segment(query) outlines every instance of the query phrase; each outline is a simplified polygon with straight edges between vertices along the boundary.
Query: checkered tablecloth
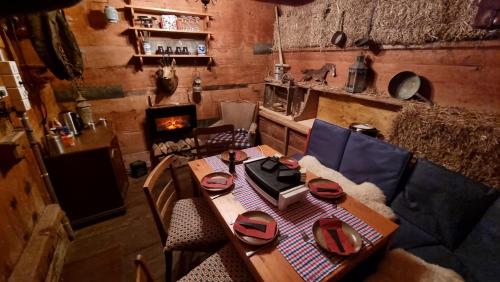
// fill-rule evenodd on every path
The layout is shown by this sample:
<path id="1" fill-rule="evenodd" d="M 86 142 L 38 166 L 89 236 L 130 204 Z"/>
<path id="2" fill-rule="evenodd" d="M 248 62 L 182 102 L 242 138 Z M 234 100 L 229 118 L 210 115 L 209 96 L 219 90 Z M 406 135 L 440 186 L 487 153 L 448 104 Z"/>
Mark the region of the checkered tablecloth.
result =
<path id="1" fill-rule="evenodd" d="M 320 250 L 314 241 L 312 231 L 312 226 L 315 221 L 320 218 L 335 216 L 351 225 L 360 233 L 371 241 L 376 242 L 382 238 L 381 234 L 364 222 L 348 212 L 348 211 L 329 202 L 318 199 L 308 193 L 303 201 L 299 204 L 290 207 L 283 211 L 279 210 L 254 191 L 245 179 L 244 164 L 236 165 L 235 187 L 233 191 L 234 196 L 242 205 L 247 210 L 261 210 L 269 214 L 277 221 L 280 232 L 280 234 L 289 236 L 279 243 L 278 248 L 287 260 L 302 278 L 306 281 L 319 281 L 321 280 L 341 265 L 343 258 Z M 205 159 L 210 166 L 215 171 L 228 171 L 228 167 L 225 163 L 221 161 L 219 156 L 213 156 Z M 255 147 L 244 150 L 250 158 L 262 156 L 262 152 Z M 303 238 L 302 232 L 306 233 L 310 239 L 307 243 Z"/>

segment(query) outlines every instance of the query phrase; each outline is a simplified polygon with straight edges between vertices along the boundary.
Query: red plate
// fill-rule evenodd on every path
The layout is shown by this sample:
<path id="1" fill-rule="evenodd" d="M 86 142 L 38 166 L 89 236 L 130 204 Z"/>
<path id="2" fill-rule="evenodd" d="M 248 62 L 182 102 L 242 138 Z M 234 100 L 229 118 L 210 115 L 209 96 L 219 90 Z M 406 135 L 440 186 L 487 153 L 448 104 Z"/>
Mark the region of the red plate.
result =
<path id="1" fill-rule="evenodd" d="M 202 178 L 201 183 L 202 188 L 210 192 L 221 192 L 231 188 L 234 187 L 234 178 L 231 174 L 223 172 L 216 172 L 208 174 Z"/>
<path id="2" fill-rule="evenodd" d="M 342 187 L 335 182 L 327 179 L 317 178 L 313 179 L 311 179 L 307 184 L 308 187 L 310 192 L 315 196 L 322 198 L 332 199 L 336 199 L 341 197 L 345 195 L 343 191 Z M 331 189 L 334 191 L 330 192 L 327 192 L 326 189 Z M 325 191 L 320 191 L 325 188 Z"/>

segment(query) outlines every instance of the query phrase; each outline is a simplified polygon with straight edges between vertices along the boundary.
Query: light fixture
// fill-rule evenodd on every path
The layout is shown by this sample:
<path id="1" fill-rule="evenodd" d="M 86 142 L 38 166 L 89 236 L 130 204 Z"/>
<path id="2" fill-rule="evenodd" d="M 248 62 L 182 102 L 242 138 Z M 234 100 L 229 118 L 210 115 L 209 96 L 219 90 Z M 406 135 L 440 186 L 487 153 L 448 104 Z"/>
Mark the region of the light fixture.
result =
<path id="1" fill-rule="evenodd" d="M 365 90 L 367 84 L 368 74 L 368 68 L 365 63 L 365 55 L 361 55 L 356 57 L 356 61 L 349 69 L 348 79 L 346 87 L 346 91 L 352 93 L 357 93 L 361 92 Z"/>
<path id="2" fill-rule="evenodd" d="M 110 5 L 106 5 L 104 9 L 104 13 L 108 22 L 113 23 L 117 23 L 119 19 L 118 12 L 116 8 Z"/>

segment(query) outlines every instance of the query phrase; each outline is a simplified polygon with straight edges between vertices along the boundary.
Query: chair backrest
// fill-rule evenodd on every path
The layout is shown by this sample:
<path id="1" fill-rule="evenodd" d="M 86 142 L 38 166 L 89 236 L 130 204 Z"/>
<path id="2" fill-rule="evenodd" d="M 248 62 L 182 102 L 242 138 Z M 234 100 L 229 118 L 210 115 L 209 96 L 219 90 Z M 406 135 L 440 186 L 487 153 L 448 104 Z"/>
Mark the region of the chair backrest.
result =
<path id="1" fill-rule="evenodd" d="M 148 267 L 144 261 L 142 255 L 138 254 L 135 260 L 136 268 L 136 277 L 135 282 L 155 282 L 150 271 Z"/>
<path id="2" fill-rule="evenodd" d="M 175 171 L 175 167 L 177 159 L 175 155 L 169 155 L 162 160 L 150 173 L 145 181 L 143 188 L 148 204 L 150 208 L 163 245 L 165 246 L 168 234 L 167 231 L 168 222 L 165 221 L 169 216 L 179 193 L 179 183 Z"/>
<path id="3" fill-rule="evenodd" d="M 195 141 L 196 151 L 196 156 L 199 158 L 215 155 L 223 152 L 231 148 L 234 148 L 235 137 L 234 134 L 234 126 L 231 124 L 204 128 L 195 128 L 193 131 Z M 200 145 L 200 141 L 205 142 Z"/>
<path id="4" fill-rule="evenodd" d="M 324 165 L 337 171 L 341 162 L 346 144 L 351 132 L 350 130 L 335 125 L 322 120 L 316 119 L 308 135 L 308 139 L 305 152 L 305 155 L 310 155 L 315 157 Z"/>
<path id="5" fill-rule="evenodd" d="M 256 121 L 257 116 L 258 112 L 258 104 L 253 102 L 245 101 L 221 101 L 220 104 L 220 109 L 221 119 L 224 124 L 233 124 L 235 129 L 243 128 L 248 130 L 251 124 Z"/>

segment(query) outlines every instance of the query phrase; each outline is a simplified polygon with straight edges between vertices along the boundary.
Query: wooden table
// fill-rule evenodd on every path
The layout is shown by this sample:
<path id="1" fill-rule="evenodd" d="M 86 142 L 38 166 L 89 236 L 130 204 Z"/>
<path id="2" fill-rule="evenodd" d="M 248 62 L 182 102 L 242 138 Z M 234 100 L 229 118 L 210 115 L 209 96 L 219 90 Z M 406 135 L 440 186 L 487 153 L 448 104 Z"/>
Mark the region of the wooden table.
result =
<path id="1" fill-rule="evenodd" d="M 245 211 L 244 207 L 235 198 L 232 193 L 227 194 L 212 200 L 205 191 L 201 188 L 203 196 L 210 206 L 215 214 L 223 225 L 225 231 L 238 252 L 245 262 L 256 279 L 262 281 L 302 281 L 302 279 L 276 247 L 270 247 L 250 257 L 245 256 L 245 252 L 256 248 L 246 245 L 237 239 L 233 233 L 232 222 L 237 216 Z M 383 238 L 375 243 L 374 246 L 369 246 L 356 255 L 350 257 L 340 266 L 333 272 L 325 278 L 325 281 L 334 281 L 339 279 L 348 272 L 360 263 L 378 250 L 385 247 L 390 239 L 399 226 L 348 195 L 345 201 L 339 205 L 371 226 L 384 236 Z M 203 176 L 209 173 L 213 172 L 211 168 L 204 159 L 189 162 L 190 167 L 199 184 Z M 263 145 L 260 148 L 264 154 L 270 156 L 274 155 L 277 152 L 269 146 Z M 315 178 L 313 174 L 308 172 L 307 179 Z"/>

